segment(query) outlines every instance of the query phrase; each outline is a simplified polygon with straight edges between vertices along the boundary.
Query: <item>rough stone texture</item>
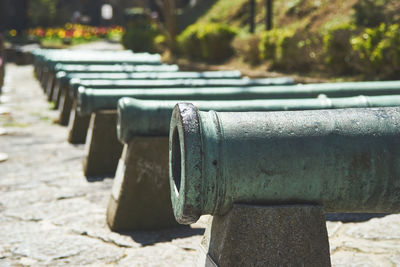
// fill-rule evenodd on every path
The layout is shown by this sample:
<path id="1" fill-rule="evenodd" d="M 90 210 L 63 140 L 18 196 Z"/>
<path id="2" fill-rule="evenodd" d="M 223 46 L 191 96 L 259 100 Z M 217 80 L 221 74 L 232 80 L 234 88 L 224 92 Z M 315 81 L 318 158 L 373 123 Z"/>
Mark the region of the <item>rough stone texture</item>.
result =
<path id="1" fill-rule="evenodd" d="M 217 264 L 219 266 L 330 266 L 329 244 L 324 215 L 322 207 L 318 206 L 296 205 L 264 207 L 260 206 L 235 204 L 231 210 L 224 216 L 214 216 L 207 228 L 202 244 L 207 254 L 208 262 Z"/>
<path id="2" fill-rule="evenodd" d="M 91 115 L 80 115 L 77 111 L 77 101 L 75 100 L 72 105 L 70 116 L 68 124 L 69 133 L 68 136 L 68 142 L 72 144 L 84 144 L 86 140 L 87 132 L 89 127 L 90 119 Z"/>
<path id="3" fill-rule="evenodd" d="M 60 88 L 61 92 L 60 93 L 60 98 L 58 108 L 59 112 L 58 123 L 63 126 L 67 126 L 69 123 L 70 115 L 72 108 L 72 104 L 73 106 L 72 100 L 68 93 L 68 91 L 66 87 Z"/>
<path id="4" fill-rule="evenodd" d="M 8 64 L 5 91 L 0 106 L 10 111 L 0 114 L 0 128 L 5 129 L 0 137 L 0 152 L 8 154 L 10 160 L 0 163 L 0 266 L 190 266 L 194 260 L 196 247 L 205 229 L 198 225 L 187 228 L 182 228 L 160 231 L 136 231 L 119 234 L 109 230 L 106 223 L 106 208 L 110 196 L 113 180 L 107 177 L 89 182 L 83 175 L 81 165 L 85 148 L 81 145 L 72 145 L 67 142 L 67 128 L 54 124 L 58 111 L 50 110 L 46 98 L 32 74 L 33 70 L 31 66 L 18 67 Z"/>
<path id="5" fill-rule="evenodd" d="M 48 97 L 48 100 L 51 101 L 53 100 L 54 87 L 55 79 L 55 73 L 54 71 L 50 71 L 48 77 L 48 79 L 46 85 L 46 93 Z"/>
<path id="6" fill-rule="evenodd" d="M 92 114 L 91 117 L 85 145 L 86 156 L 83 163 L 84 173 L 86 177 L 100 176 L 109 175 L 114 176 L 116 171 L 119 159 L 121 156 L 123 145 L 118 141 L 116 128 L 117 112 L 116 111 L 100 111 Z"/>
<path id="7" fill-rule="evenodd" d="M 60 101 L 61 93 L 63 89 L 60 88 L 61 86 L 60 82 L 56 79 L 54 83 L 54 90 L 53 95 L 54 109 L 58 109 Z"/>
<path id="8" fill-rule="evenodd" d="M 105 215 L 113 181 L 107 178 L 90 182 L 84 177 L 81 168 L 81 162 L 84 156 L 84 149 L 82 145 L 71 145 L 66 140 L 68 132 L 66 128 L 52 122 L 58 117 L 58 111 L 49 110 L 46 98 L 32 74 L 34 69 L 30 66 L 18 67 L 8 63 L 3 94 L 0 99 L 0 148 L 0 152 L 8 154 L 9 159 L 0 165 L 0 266 L 169 266 L 192 266 L 197 254 L 196 250 L 201 240 L 205 225 L 204 221 L 186 228 L 158 231 L 137 231 L 120 234 L 111 232 L 107 227 Z M 400 266 L 400 225 L 400 215 L 389 216 L 360 223 L 327 222 L 332 266 Z"/>
<path id="9" fill-rule="evenodd" d="M 107 220 L 111 229 L 120 231 L 121 230 L 156 229 L 177 226 L 172 210 L 170 195 L 168 175 L 168 137 L 135 137 L 129 144 L 124 146 L 124 150 L 118 166 L 117 172 L 114 182 L 112 192 L 107 211 Z"/>

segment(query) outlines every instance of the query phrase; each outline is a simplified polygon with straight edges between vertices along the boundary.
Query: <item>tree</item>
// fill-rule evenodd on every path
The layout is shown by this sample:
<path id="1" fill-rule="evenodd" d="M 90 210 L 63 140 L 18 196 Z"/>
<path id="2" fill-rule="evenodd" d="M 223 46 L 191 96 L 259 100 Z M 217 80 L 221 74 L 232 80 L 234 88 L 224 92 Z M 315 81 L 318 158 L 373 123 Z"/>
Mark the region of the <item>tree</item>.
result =
<path id="1" fill-rule="evenodd" d="M 175 0 L 157 0 L 156 2 L 162 12 L 166 29 L 168 34 L 167 38 L 169 49 L 170 47 L 171 51 L 175 52 L 177 49 L 176 37 L 178 33 L 177 22 L 177 1 Z"/>
<path id="2" fill-rule="evenodd" d="M 29 13 L 30 19 L 33 25 L 48 26 L 52 25 L 53 24 L 57 14 L 57 0 L 30 0 L 29 3 Z"/>
<path id="3" fill-rule="evenodd" d="M 273 0 L 266 0 L 266 30 L 270 30 L 272 29 L 273 9 Z"/>

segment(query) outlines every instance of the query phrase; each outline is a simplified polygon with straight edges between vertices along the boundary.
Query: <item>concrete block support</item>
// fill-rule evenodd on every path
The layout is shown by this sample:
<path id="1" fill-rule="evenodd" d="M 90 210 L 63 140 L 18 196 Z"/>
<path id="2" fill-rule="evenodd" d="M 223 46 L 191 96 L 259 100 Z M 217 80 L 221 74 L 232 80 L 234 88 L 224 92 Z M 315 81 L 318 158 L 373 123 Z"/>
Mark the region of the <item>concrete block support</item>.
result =
<path id="1" fill-rule="evenodd" d="M 45 85 L 45 88 L 48 99 L 48 101 L 53 101 L 54 83 L 56 80 L 56 79 L 54 71 L 49 71 L 49 73 L 47 81 Z"/>
<path id="2" fill-rule="evenodd" d="M 72 144 L 85 144 L 88 129 L 90 120 L 90 115 L 79 115 L 76 109 L 76 101 L 75 101 L 72 106 L 72 107 L 68 124 L 69 131 L 68 138 L 68 142 Z"/>
<path id="3" fill-rule="evenodd" d="M 171 199 L 169 193 L 168 170 L 168 137 L 135 137 L 129 144 L 125 145 L 122 154 L 113 186 L 112 193 L 107 210 L 107 222 L 110 228 L 115 231 L 149 229 L 158 229 L 174 227 L 178 225 L 174 218 L 172 210 Z"/>
<path id="4" fill-rule="evenodd" d="M 115 175 L 119 159 L 121 155 L 123 147 L 117 138 L 116 127 L 117 112 L 116 111 L 100 111 L 92 114 L 91 117 L 85 145 L 86 151 L 86 156 L 83 163 L 84 174 L 88 177 L 92 176 Z"/>
<path id="5" fill-rule="evenodd" d="M 63 83 L 56 79 L 54 83 L 54 88 L 53 97 L 52 101 L 54 102 L 54 107 L 55 109 L 59 109 L 60 100 L 62 91 L 65 90 L 61 87 L 65 86 L 65 83 Z"/>
<path id="6" fill-rule="evenodd" d="M 330 259 L 328 238 L 323 208 L 320 206 L 298 205 L 270 206 L 262 206 L 235 204 L 231 210 L 223 216 L 217 215 L 212 218 L 203 238 L 197 261 L 197 266 L 323 266 L 331 266 Z"/>
<path id="7" fill-rule="evenodd" d="M 72 99 L 69 95 L 66 87 L 64 88 L 60 88 L 61 92 L 60 95 L 59 106 L 58 104 L 59 116 L 58 123 L 63 126 L 67 126 L 69 123 L 70 114 L 72 109 L 73 104 L 73 100 Z"/>

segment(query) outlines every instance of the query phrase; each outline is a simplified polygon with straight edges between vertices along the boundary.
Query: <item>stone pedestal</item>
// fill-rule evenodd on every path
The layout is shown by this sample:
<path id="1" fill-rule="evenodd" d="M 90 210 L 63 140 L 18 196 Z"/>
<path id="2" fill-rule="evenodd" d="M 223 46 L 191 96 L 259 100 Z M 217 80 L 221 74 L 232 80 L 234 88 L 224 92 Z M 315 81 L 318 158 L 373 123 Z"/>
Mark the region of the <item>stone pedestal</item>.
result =
<path id="1" fill-rule="evenodd" d="M 99 176 L 110 175 L 114 176 L 118 165 L 118 161 L 121 156 L 123 146 L 119 141 L 117 137 L 116 126 L 117 114 L 116 110 L 112 111 L 103 111 L 92 113 L 91 117 L 85 145 L 86 156 L 83 163 L 84 174 L 88 177 L 93 176 Z"/>
<path id="2" fill-rule="evenodd" d="M 68 125 L 69 131 L 68 138 L 68 142 L 72 144 L 85 144 L 88 129 L 90 120 L 90 115 L 82 115 L 78 114 L 76 107 L 77 105 L 77 101 L 75 100 L 72 106 Z"/>
<path id="3" fill-rule="evenodd" d="M 168 173 L 168 137 L 135 137 L 129 144 L 124 146 L 123 152 L 118 167 L 113 186 L 112 193 L 107 210 L 107 221 L 110 228 L 115 231 L 149 229 L 158 229 L 174 227 L 178 226 L 173 214 L 170 196 Z"/>
<path id="4" fill-rule="evenodd" d="M 210 222 L 202 241 L 197 261 L 197 266 L 314 266 L 330 266 L 329 244 L 323 208 L 319 206 L 297 205 L 271 206 L 261 206 L 236 204 L 225 216 L 214 216 Z"/>
<path id="5" fill-rule="evenodd" d="M 61 93 L 63 89 L 61 88 L 62 84 L 66 84 L 65 83 L 61 83 L 60 81 L 56 79 L 55 81 L 53 95 L 54 107 L 55 109 L 59 109 L 60 100 L 61 96 Z"/>
<path id="6" fill-rule="evenodd" d="M 48 97 L 48 101 L 52 101 L 53 99 L 53 95 L 54 83 L 56 79 L 55 74 L 52 70 L 51 72 L 50 70 L 47 82 L 45 86 L 46 86 L 45 90 Z"/>
<path id="7" fill-rule="evenodd" d="M 46 90 L 46 86 L 49 74 L 49 70 L 48 67 L 43 67 L 43 69 L 42 74 L 40 78 L 40 82 L 44 92 L 47 93 Z"/>
<path id="8" fill-rule="evenodd" d="M 69 119 L 73 104 L 73 101 L 69 95 L 67 86 L 64 88 L 60 88 L 61 92 L 60 93 L 59 108 L 58 106 L 59 112 L 60 112 L 58 121 L 60 125 L 67 126 L 69 123 Z"/>

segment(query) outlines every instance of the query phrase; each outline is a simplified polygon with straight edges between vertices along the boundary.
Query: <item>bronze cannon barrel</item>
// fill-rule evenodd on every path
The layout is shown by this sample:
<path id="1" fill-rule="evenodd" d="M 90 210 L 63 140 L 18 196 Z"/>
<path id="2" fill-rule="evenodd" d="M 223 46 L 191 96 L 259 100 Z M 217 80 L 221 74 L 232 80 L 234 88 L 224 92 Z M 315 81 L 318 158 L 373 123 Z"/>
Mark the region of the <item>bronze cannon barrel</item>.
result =
<path id="1" fill-rule="evenodd" d="M 368 107 L 377 107 L 400 106 L 400 95 L 378 96 L 365 96 L 361 95 L 356 97 L 330 98 L 323 96 L 317 98 L 305 99 L 270 99 L 248 100 L 233 100 L 229 101 L 219 100 L 210 100 L 206 101 L 190 100 L 189 102 L 195 105 L 199 110 L 206 111 L 211 110 L 227 112 L 228 111 L 236 112 L 255 111 L 275 111 L 298 110 L 332 109 L 345 108 Z M 118 109 L 117 132 L 119 140 L 124 143 L 128 143 L 133 136 L 168 136 L 170 128 L 170 120 L 173 108 L 180 100 L 147 100 L 124 97 L 118 101 Z"/>
<path id="2" fill-rule="evenodd" d="M 189 100 L 193 99 L 202 100 L 216 100 L 277 99 L 300 98 L 314 98 L 322 94 L 332 97 L 346 97 L 362 95 L 374 96 L 387 95 L 396 95 L 400 94 L 400 81 L 386 81 L 382 82 L 372 82 L 338 83 L 304 84 L 281 86 L 249 86 L 227 87 L 218 87 L 188 88 L 182 87 L 176 88 L 154 89 L 137 88 L 133 89 L 98 89 L 79 87 L 78 98 L 80 105 L 80 110 L 84 113 L 100 109 L 115 109 L 118 100 L 123 97 L 130 97 L 142 99 L 152 99 Z"/>
<path id="3" fill-rule="evenodd" d="M 175 216 L 180 223 L 193 223 L 203 214 L 224 214 L 231 208 L 233 203 L 243 203 L 268 205 L 289 204 L 322 204 L 327 212 L 400 212 L 400 108 L 396 107 L 389 108 L 349 109 L 273 112 L 202 112 L 190 104 L 178 104 L 174 109 L 171 120 L 170 141 L 170 172 L 171 198 Z"/>

